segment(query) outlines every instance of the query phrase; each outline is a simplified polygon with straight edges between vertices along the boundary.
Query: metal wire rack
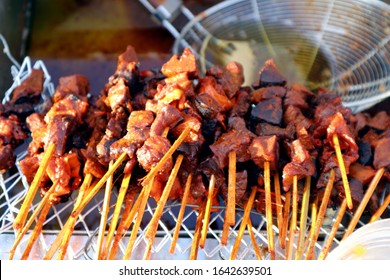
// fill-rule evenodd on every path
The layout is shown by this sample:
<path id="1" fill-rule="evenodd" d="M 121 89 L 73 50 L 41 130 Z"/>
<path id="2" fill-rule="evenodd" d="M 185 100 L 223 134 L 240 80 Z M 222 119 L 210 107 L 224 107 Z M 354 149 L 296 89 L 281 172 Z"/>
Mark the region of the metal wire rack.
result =
<path id="1" fill-rule="evenodd" d="M 12 225 L 29 187 L 17 164 L 7 172 L 0 174 L 0 245 L 0 259 L 7 259 L 9 250 L 16 236 L 16 232 L 12 229 Z M 188 259 L 193 237 L 195 221 L 199 211 L 190 205 L 187 208 L 175 254 L 168 254 L 168 247 L 172 238 L 173 230 L 178 214 L 179 202 L 172 201 L 165 207 L 163 216 L 159 222 L 159 228 L 152 249 L 151 259 Z M 71 240 L 66 259 L 93 259 L 96 248 L 96 240 L 104 194 L 101 190 L 79 217 Z M 225 247 L 220 244 L 222 228 L 224 217 L 224 206 L 214 207 L 210 219 L 208 237 L 205 248 L 200 249 L 198 259 L 228 259 L 233 244 L 243 215 L 242 209 L 237 211 L 236 224 L 231 227 L 229 241 Z M 42 258 L 57 234 L 62 229 L 72 210 L 77 193 L 75 191 L 69 201 L 52 207 L 44 224 L 43 231 L 30 256 L 33 260 Z M 32 68 L 38 68 L 44 70 L 45 76 L 43 95 L 48 96 L 53 95 L 54 87 L 49 74 L 42 60 L 33 64 L 27 56 L 20 67 L 16 65 L 10 70 L 15 81 L 5 95 L 4 102 L 8 99 L 11 92 L 30 73 Z M 265 231 L 265 217 L 260 213 L 253 211 L 251 215 L 255 237 L 265 259 L 269 259 L 267 237 Z M 144 234 L 156 205 L 151 199 L 148 203 L 135 245 L 132 258 L 141 259 L 147 242 Z M 321 236 L 315 247 L 316 255 L 322 248 L 322 243 L 329 235 L 331 226 L 337 211 L 330 210 L 321 230 Z M 237 259 L 256 259 L 253 246 L 247 234 L 245 234 L 241 244 Z M 345 222 L 340 225 L 338 234 L 334 240 L 334 247 L 340 243 L 339 239 L 345 229 L 344 225 L 348 223 L 349 214 L 348 213 Z M 17 157 L 17 162 L 25 156 L 28 142 L 16 149 Z M 121 258 L 126 247 L 128 235 L 120 243 L 120 251 L 117 258 Z M 14 257 L 19 257 L 29 237 L 27 233 Z M 276 255 L 278 259 L 285 259 L 284 251 L 277 246 Z M 38 205 L 40 198 L 36 197 L 30 210 L 32 212 Z M 111 201 L 116 202 L 117 194 L 114 190 L 111 195 Z M 278 229 L 275 225 L 274 232 L 276 237 L 275 244 L 278 244 Z M 389 190 L 382 192 L 382 201 Z M 364 221 L 360 221 L 359 226 L 364 225 Z M 307 225 L 310 226 L 310 218 Z"/>

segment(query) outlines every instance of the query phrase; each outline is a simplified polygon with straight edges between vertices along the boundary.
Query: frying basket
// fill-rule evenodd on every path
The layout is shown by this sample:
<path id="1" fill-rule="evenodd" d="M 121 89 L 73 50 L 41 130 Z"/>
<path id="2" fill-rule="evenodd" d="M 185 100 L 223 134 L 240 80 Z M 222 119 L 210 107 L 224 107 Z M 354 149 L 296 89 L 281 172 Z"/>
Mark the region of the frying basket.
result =
<path id="1" fill-rule="evenodd" d="M 139 0 L 176 38 L 173 49 L 174 53 L 181 53 L 184 47 L 189 47 L 198 57 L 203 70 L 213 65 L 223 65 L 232 60 L 242 63 L 247 84 L 253 83 L 258 77 L 258 72 L 266 59 L 273 58 L 277 66 L 290 82 L 296 82 L 314 89 L 320 86 L 331 89 L 341 96 L 345 106 L 350 107 L 354 113 L 367 109 L 390 96 L 390 5 L 378 0 L 289 0 L 232 0 L 224 1 L 195 16 L 179 1 L 174 0 L 166 1 L 159 5 L 154 5 L 152 1 Z M 180 15 L 188 21 L 180 31 L 176 22 Z"/>

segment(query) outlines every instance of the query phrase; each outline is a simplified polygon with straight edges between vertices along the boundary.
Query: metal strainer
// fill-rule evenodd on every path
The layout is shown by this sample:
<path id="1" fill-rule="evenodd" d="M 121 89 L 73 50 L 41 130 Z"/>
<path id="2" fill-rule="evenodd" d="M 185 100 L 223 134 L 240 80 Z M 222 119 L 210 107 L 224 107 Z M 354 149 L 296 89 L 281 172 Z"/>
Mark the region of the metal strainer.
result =
<path id="1" fill-rule="evenodd" d="M 342 97 L 343 103 L 355 112 L 361 111 L 370 107 L 390 96 L 390 5 L 378 0 L 234 0 L 224 1 L 195 16 L 178 0 L 154 1 L 139 0 L 176 38 L 173 49 L 174 53 L 181 53 L 184 47 L 190 47 L 198 57 L 203 70 L 214 64 L 223 65 L 232 60 L 238 61 L 244 65 L 246 82 L 249 85 L 257 79 L 259 70 L 267 59 L 274 58 L 279 69 L 286 77 L 288 81 L 303 84 L 313 89 L 322 86 L 333 90 Z M 185 18 L 188 22 L 180 31 L 176 26 L 180 18 Z"/>

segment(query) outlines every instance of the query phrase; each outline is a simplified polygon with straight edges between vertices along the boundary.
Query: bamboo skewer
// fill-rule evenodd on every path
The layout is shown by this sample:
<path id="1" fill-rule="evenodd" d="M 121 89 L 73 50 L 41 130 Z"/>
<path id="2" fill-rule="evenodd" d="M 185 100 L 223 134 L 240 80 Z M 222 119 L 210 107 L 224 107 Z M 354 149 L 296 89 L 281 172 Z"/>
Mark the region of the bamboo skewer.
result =
<path id="1" fill-rule="evenodd" d="M 277 216 L 276 214 L 277 220 L 277 226 L 279 230 L 279 234 L 282 227 L 283 221 L 283 206 L 281 196 L 281 188 L 280 184 L 279 175 L 276 173 L 274 176 L 274 180 L 275 196 L 276 208 Z"/>
<path id="2" fill-rule="evenodd" d="M 162 195 L 158 201 L 156 209 L 150 222 L 147 230 L 145 236 L 148 240 L 147 248 L 143 259 L 149 259 L 150 257 L 151 250 L 155 237 L 159 221 L 160 221 L 165 205 L 167 201 L 173 185 L 182 162 L 184 156 L 181 154 L 179 154 L 167 182 Z"/>
<path id="3" fill-rule="evenodd" d="M 52 244 L 44 257 L 44 260 L 51 260 L 61 244 L 65 229 L 69 227 L 74 227 L 74 223 L 72 226 L 71 224 L 72 220 L 68 220 L 63 227 L 63 228 L 59 233 Z M 78 208 L 83 199 L 88 192 L 88 190 L 92 182 L 93 176 L 90 174 L 86 174 L 86 175 L 80 188 L 80 190 L 73 208 L 75 209 Z M 76 220 L 73 221 L 76 222 Z"/>
<path id="4" fill-rule="evenodd" d="M 101 217 L 98 235 L 97 244 L 96 259 L 100 260 L 101 259 L 102 259 L 103 244 L 108 215 L 111 195 L 113 186 L 113 175 L 111 175 L 108 179 L 106 183 L 105 193 L 101 212 Z M 111 168 L 114 161 L 110 161 L 109 168 Z"/>
<path id="5" fill-rule="evenodd" d="M 228 176 L 228 192 L 223 228 L 221 239 L 221 244 L 226 246 L 228 238 L 230 226 L 235 226 L 235 215 L 236 193 L 236 152 L 230 151 L 228 157 L 229 157 Z"/>
<path id="6" fill-rule="evenodd" d="M 295 259 L 298 260 L 302 259 L 303 254 L 304 250 L 306 231 L 308 212 L 310 196 L 310 192 L 311 178 L 310 176 L 306 177 L 306 178 L 303 197 L 302 200 L 302 205 L 300 221 L 299 232 L 298 240 L 298 244 L 295 256 Z"/>
<path id="7" fill-rule="evenodd" d="M 54 191 L 57 185 L 56 181 L 45 194 L 36 208 L 23 228 L 20 229 L 12 247 L 10 250 L 10 254 L 9 259 L 13 259 L 17 246 L 19 245 L 22 239 L 31 226 L 34 221 L 34 220 L 45 206 L 47 203 L 49 205 L 48 200 L 50 196 Z"/>
<path id="8" fill-rule="evenodd" d="M 315 244 L 318 238 L 319 233 L 322 225 L 326 210 L 329 200 L 335 177 L 335 173 L 333 169 L 330 172 L 329 180 L 327 184 L 323 198 L 321 204 L 317 217 L 315 224 L 315 227 L 312 233 L 310 234 L 308 244 L 308 248 L 306 252 L 306 260 L 315 258 L 314 257 L 314 250 Z"/>
<path id="9" fill-rule="evenodd" d="M 45 204 L 40 214 L 36 224 L 32 233 L 29 239 L 26 247 L 22 255 L 21 260 L 25 260 L 28 259 L 30 252 L 40 233 L 42 232 L 43 224 L 45 221 L 49 211 L 51 207 L 51 203 L 45 203 Z"/>
<path id="10" fill-rule="evenodd" d="M 333 138 L 332 138 L 336 155 L 338 162 L 344 188 L 345 194 L 347 201 L 347 205 L 349 209 L 353 209 L 353 205 L 351 193 L 349 184 L 343 159 L 340 146 L 339 141 L 337 134 L 333 134 Z"/>
<path id="11" fill-rule="evenodd" d="M 30 207 L 38 189 L 43 177 L 45 173 L 50 159 L 54 152 L 55 146 L 54 142 L 48 146 L 48 147 L 43 156 L 38 169 L 30 186 L 27 193 L 26 197 L 25 197 L 19 212 L 13 224 L 14 229 L 19 230 L 23 227 L 27 218 L 28 214 L 28 210 Z"/>
<path id="12" fill-rule="evenodd" d="M 297 224 L 297 220 L 298 202 L 298 180 L 297 176 L 293 176 L 293 182 L 292 203 L 292 214 L 290 223 L 289 238 L 286 257 L 287 261 L 292 259 L 293 251 L 293 247 L 295 236 Z"/>
<path id="13" fill-rule="evenodd" d="M 253 187 L 249 198 L 246 204 L 244 211 L 244 213 L 236 239 L 231 252 L 230 259 L 230 260 L 234 260 L 236 258 L 241 241 L 242 237 L 247 226 L 251 211 L 257 190 L 257 187 Z"/>
<path id="14" fill-rule="evenodd" d="M 262 260 L 264 258 L 262 258 L 260 250 L 258 244 L 257 244 L 255 236 L 253 232 L 253 228 L 252 223 L 250 217 L 247 222 L 247 228 L 249 235 L 250 238 L 252 243 L 255 254 L 258 260 Z"/>
<path id="15" fill-rule="evenodd" d="M 318 196 L 316 196 L 314 202 L 312 203 L 311 212 L 311 222 L 310 233 L 308 234 L 313 234 L 315 227 L 315 225 L 318 213 Z"/>
<path id="16" fill-rule="evenodd" d="M 139 206 L 137 213 L 137 217 L 132 230 L 130 237 L 129 242 L 126 248 L 123 258 L 125 260 L 129 260 L 131 256 L 138 232 L 144 213 L 144 212 L 151 189 L 153 185 L 154 179 L 153 180 L 149 182 L 149 184 L 145 187 L 143 188 L 145 189 L 143 195 L 139 197 L 140 201 Z"/>
<path id="17" fill-rule="evenodd" d="M 116 235 L 110 250 L 108 258 L 109 260 L 113 260 L 117 252 L 119 246 L 119 242 L 124 236 L 126 232 L 130 227 L 131 223 L 133 222 L 134 218 L 138 211 L 141 202 L 143 197 L 145 188 L 143 188 L 138 197 L 136 201 L 134 203 L 134 197 L 131 201 L 127 201 L 123 214 L 122 218 L 117 230 Z"/>
<path id="18" fill-rule="evenodd" d="M 173 235 L 172 240 L 169 251 L 172 255 L 174 253 L 179 234 L 187 203 L 187 200 L 190 192 L 190 188 L 192 180 L 192 174 L 189 174 L 189 175 L 187 179 L 182 200 L 181 205 L 176 223 L 175 229 Z"/>
<path id="19" fill-rule="evenodd" d="M 112 175 L 127 157 L 127 153 L 122 153 L 120 156 L 108 170 L 105 174 L 96 184 L 85 196 L 80 203 L 77 208 L 74 208 L 70 216 L 66 225 L 63 229 L 64 233 L 62 238 L 61 243 L 57 257 L 57 259 L 63 259 L 66 253 L 67 249 L 70 239 L 72 233 L 76 222 L 78 217 L 86 206 L 92 199 L 106 182 Z"/>
<path id="20" fill-rule="evenodd" d="M 192 260 L 196 260 L 197 258 L 199 245 L 200 241 L 202 226 L 203 221 L 206 207 L 206 201 L 204 201 L 200 206 L 198 217 L 197 216 L 196 223 L 193 237 L 193 241 L 191 247 L 189 259 Z"/>
<path id="21" fill-rule="evenodd" d="M 270 256 L 271 260 L 275 260 L 275 248 L 274 243 L 273 224 L 272 203 L 271 193 L 270 166 L 270 162 L 266 161 L 265 163 L 264 161 L 264 186 L 265 190 L 266 212 L 266 218 L 267 224 L 266 222 L 268 245 L 268 249 L 270 253 Z"/>
<path id="22" fill-rule="evenodd" d="M 333 224 L 332 228 L 328 237 L 324 245 L 323 246 L 322 250 L 319 255 L 318 260 L 324 260 L 329 252 L 338 229 L 343 217 L 344 217 L 345 211 L 346 213 L 347 203 L 346 199 L 345 197 L 340 207 L 334 223 Z"/>
<path id="23" fill-rule="evenodd" d="M 208 193 L 205 211 L 204 215 L 204 219 L 202 229 L 200 241 L 199 246 L 202 248 L 204 248 L 205 243 L 209 226 L 210 215 L 212 204 L 213 197 L 215 184 L 215 176 L 216 175 L 212 174 L 210 179 Z"/>
<path id="24" fill-rule="evenodd" d="M 390 193 L 389 193 L 384 200 L 384 201 L 380 207 L 378 209 L 372 216 L 369 222 L 370 223 L 374 222 L 374 221 L 378 220 L 385 211 L 390 203 Z"/>
<path id="25" fill-rule="evenodd" d="M 122 206 L 130 181 L 131 177 L 131 173 L 126 173 L 122 181 L 114 211 L 109 228 L 106 239 L 105 245 L 102 250 L 101 257 L 101 259 L 106 259 L 108 250 L 111 244 L 117 224 Z"/>
<path id="26" fill-rule="evenodd" d="M 288 226 L 289 216 L 290 212 L 291 196 L 291 191 L 288 191 L 285 196 L 286 196 L 285 205 L 284 203 L 283 222 L 282 227 L 280 230 L 279 236 L 280 246 L 283 249 L 287 248 L 286 247 L 287 232 Z"/>
<path id="27" fill-rule="evenodd" d="M 354 230 L 365 208 L 371 197 L 381 178 L 384 173 L 384 169 L 383 167 L 379 169 L 378 169 L 374 177 L 370 183 L 368 188 L 367 188 L 366 192 L 350 222 L 346 231 L 342 239 L 342 241 L 350 235 Z"/>

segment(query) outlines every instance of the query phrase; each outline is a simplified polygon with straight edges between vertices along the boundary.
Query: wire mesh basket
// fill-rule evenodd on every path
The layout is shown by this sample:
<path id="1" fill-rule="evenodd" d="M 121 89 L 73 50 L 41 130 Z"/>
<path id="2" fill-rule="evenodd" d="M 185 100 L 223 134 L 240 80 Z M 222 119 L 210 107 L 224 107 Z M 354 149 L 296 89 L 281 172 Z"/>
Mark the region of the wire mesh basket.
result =
<path id="1" fill-rule="evenodd" d="M 372 106 L 390 96 L 390 15 L 390 5 L 378 0 L 330 0 L 232 0 L 224 1 L 195 16 L 178 1 L 162 1 L 158 6 L 148 3 L 153 1 L 140 0 L 173 35 L 176 39 L 173 51 L 180 54 L 184 47 L 190 47 L 200 58 L 202 70 L 214 64 L 224 65 L 234 59 L 244 65 L 246 81 L 249 85 L 257 79 L 258 71 L 267 59 L 274 58 L 277 66 L 289 81 L 307 85 L 311 88 L 322 86 L 333 90 L 342 97 L 344 104 L 356 112 L 364 110 Z M 189 22 L 179 31 L 175 20 L 180 13 Z"/>

